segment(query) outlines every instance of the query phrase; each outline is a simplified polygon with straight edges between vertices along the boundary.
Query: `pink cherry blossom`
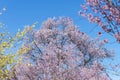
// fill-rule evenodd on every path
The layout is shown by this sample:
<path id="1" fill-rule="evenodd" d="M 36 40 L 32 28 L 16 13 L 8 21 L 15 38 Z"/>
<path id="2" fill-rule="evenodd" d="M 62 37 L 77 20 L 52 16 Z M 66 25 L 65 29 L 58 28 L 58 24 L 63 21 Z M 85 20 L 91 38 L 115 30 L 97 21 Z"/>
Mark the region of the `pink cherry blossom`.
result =
<path id="1" fill-rule="evenodd" d="M 97 24 L 106 32 L 114 37 L 119 42 L 118 38 L 113 35 L 115 35 L 120 33 L 120 1 L 118 0 L 86 0 L 86 1 L 83 5 L 85 6 L 82 6 L 83 10 L 82 12 L 81 10 L 81 13 L 89 16 L 85 17 L 87 16 L 84 17 L 87 18 L 89 21 L 90 22 L 96 23 Z M 86 12 L 85 10 L 84 12 L 85 8 L 87 8 Z"/>
<path id="2" fill-rule="evenodd" d="M 103 66 L 101 61 L 107 58 L 113 57 L 111 55 L 111 51 L 110 51 L 105 48 L 104 49 L 104 45 L 101 46 L 100 41 L 91 39 L 91 38 L 84 33 L 78 30 L 76 25 L 75 27 L 71 19 L 71 18 L 64 17 L 66 18 L 60 17 L 61 18 L 57 19 L 50 18 L 44 22 L 43 23 L 41 26 L 41 29 L 35 30 L 34 32 L 34 30 L 29 34 L 26 45 L 31 42 L 34 44 L 31 46 L 31 50 L 22 57 L 29 57 L 28 59 L 31 63 L 33 65 L 27 66 L 27 64 L 26 63 L 20 64 L 15 68 L 15 79 L 11 79 L 14 80 L 110 80 L 108 73 L 104 72 L 105 68 L 105 66 Z M 23 58 L 23 60 L 27 60 L 25 59 Z"/>

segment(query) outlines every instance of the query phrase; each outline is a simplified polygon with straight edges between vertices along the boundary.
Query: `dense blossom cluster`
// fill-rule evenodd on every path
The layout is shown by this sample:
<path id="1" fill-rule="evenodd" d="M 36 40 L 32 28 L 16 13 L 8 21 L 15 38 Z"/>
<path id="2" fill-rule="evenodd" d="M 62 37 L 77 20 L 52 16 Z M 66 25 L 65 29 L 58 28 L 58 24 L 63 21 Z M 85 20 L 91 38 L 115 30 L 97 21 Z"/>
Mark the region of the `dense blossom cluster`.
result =
<path id="1" fill-rule="evenodd" d="M 41 28 L 38 30 L 32 30 L 26 39 L 26 45 L 32 42 L 32 44 L 33 44 L 28 52 L 24 55 L 25 59 L 23 58 L 24 61 L 25 61 L 27 57 L 28 62 L 29 60 L 29 64 L 24 62 L 18 65 L 14 70 L 14 78 L 10 79 L 13 80 L 110 80 L 110 79 L 107 73 L 106 73 L 104 65 L 102 65 L 101 61 L 106 58 L 110 58 L 111 56 L 111 52 L 105 48 L 104 49 L 104 45 L 100 44 L 99 41 L 90 39 L 86 34 L 78 30 L 76 26 L 74 26 L 72 20 L 69 18 L 64 18 L 60 17 L 59 19 L 54 18 L 50 18 L 42 24 Z"/>
<path id="2" fill-rule="evenodd" d="M 49 18 L 45 21 L 41 25 L 40 29 L 34 29 L 32 28 L 36 26 L 36 22 L 31 26 L 26 26 L 23 31 L 18 30 L 16 34 L 11 36 L 10 34 L 3 25 L 4 24 L 0 23 L 0 80 L 112 80 L 110 75 L 115 73 L 115 75 L 119 75 L 119 72 L 120 64 L 115 65 L 115 64 L 111 65 L 111 64 L 107 66 L 107 65 L 104 64 L 104 60 L 113 58 L 113 52 L 112 51 L 107 49 L 104 45 L 108 43 L 108 39 L 104 39 L 102 42 L 98 37 L 94 39 L 92 39 L 86 34 L 78 29 L 78 28 L 79 27 L 74 25 L 72 19 L 68 17 L 59 17 L 57 20 L 54 16 L 54 18 Z M 89 22 L 96 23 L 107 33 L 108 33 L 113 36 L 120 44 L 120 0 L 86 0 L 86 3 L 81 5 L 81 6 L 83 10 L 79 12 L 80 15 L 88 19 Z M 5 10 L 6 12 L 6 8 L 5 7 L 0 11 L 0 15 L 2 15 Z M 102 32 L 98 32 L 98 36 L 102 34 Z M 112 72 L 114 73 L 110 73 L 110 71 Z"/>
<path id="3" fill-rule="evenodd" d="M 103 30 L 116 38 L 119 43 L 120 41 L 120 27 L 119 29 L 120 25 L 120 1 L 118 0 L 86 0 L 86 3 L 82 5 L 81 5 L 83 9 L 83 11 L 80 11 L 79 15 L 80 13 L 80 15 L 85 17 L 89 19 L 88 20 L 91 22 L 94 22 L 98 24 Z"/>

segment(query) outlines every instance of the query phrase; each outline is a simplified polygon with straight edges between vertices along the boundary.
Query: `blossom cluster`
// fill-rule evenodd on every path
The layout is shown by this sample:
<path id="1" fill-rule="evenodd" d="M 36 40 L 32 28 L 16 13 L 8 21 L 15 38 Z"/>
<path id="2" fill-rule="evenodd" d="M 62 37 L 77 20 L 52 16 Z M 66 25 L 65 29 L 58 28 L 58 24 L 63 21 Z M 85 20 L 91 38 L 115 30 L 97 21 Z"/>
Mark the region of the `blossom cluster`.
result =
<path id="1" fill-rule="evenodd" d="M 97 23 L 104 31 L 110 34 L 117 39 L 118 42 L 120 42 L 120 27 L 119 29 L 120 25 L 120 1 L 118 0 L 86 0 L 86 3 L 81 5 L 83 9 L 83 10 L 79 12 L 80 15 L 85 17 L 91 22 Z"/>
<path id="2" fill-rule="evenodd" d="M 104 47 L 104 45 L 101 45 L 99 41 L 98 40 L 94 40 L 90 38 L 84 33 L 78 30 L 77 28 L 78 27 L 73 25 L 73 20 L 72 22 L 71 18 L 65 17 L 66 18 L 61 17 L 58 19 L 54 18 L 50 18 L 44 22 L 39 30 L 32 30 L 28 36 L 28 37 L 26 40 L 26 46 L 28 43 L 32 43 L 33 44 L 28 52 L 24 55 L 23 60 L 24 62 L 20 64 L 18 64 L 14 70 L 14 78 L 10 79 L 13 80 L 110 80 L 109 76 L 108 75 L 105 71 L 105 69 L 104 65 L 100 62 L 106 58 L 110 58 L 111 56 L 111 52 Z M 27 60 L 29 61 L 29 65 L 24 61 Z"/>

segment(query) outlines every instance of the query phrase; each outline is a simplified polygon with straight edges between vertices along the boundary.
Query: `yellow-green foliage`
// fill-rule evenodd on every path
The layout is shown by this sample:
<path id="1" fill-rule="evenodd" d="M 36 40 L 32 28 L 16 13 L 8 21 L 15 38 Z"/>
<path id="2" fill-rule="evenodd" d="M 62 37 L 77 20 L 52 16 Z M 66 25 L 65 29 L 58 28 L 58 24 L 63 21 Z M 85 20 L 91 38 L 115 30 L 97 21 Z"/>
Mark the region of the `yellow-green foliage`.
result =
<path id="1" fill-rule="evenodd" d="M 13 76 L 14 76 L 12 72 L 12 70 L 17 63 L 21 60 L 21 55 L 27 52 L 30 48 L 31 47 L 28 47 L 24 46 L 24 44 L 19 48 L 17 47 L 21 45 L 18 45 L 16 46 L 17 43 L 22 40 L 22 39 L 25 35 L 26 33 L 30 31 L 33 27 L 34 26 L 30 27 L 26 27 L 23 31 L 19 31 L 14 35 L 16 36 L 10 36 L 10 35 L 6 29 L 1 27 L 2 25 L 1 23 L 0 28 L 0 80 L 6 80 L 9 76 L 9 78 Z"/>

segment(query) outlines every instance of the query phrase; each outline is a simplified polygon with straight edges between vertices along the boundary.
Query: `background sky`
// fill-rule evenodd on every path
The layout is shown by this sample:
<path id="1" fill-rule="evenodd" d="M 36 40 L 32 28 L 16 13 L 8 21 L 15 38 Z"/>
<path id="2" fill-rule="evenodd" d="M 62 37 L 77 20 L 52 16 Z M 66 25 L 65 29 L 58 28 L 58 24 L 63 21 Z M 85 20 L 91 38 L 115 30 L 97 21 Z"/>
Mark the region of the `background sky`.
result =
<path id="1" fill-rule="evenodd" d="M 1 22 L 6 25 L 7 28 L 10 33 L 13 34 L 16 32 L 17 32 L 18 28 L 23 29 L 25 25 L 31 25 L 35 22 L 37 21 L 39 22 L 36 28 L 39 28 L 42 22 L 46 20 L 49 17 L 54 17 L 65 16 L 69 17 L 73 19 L 75 25 L 80 26 L 79 29 L 84 32 L 88 34 L 92 38 L 97 36 L 97 32 L 102 30 L 98 27 L 94 27 L 97 25 L 89 23 L 86 18 L 81 17 L 78 15 L 78 11 L 81 9 L 80 4 L 81 4 L 85 1 L 83 0 L 50 0 L 0 0 L 0 9 L 1 11 L 4 6 L 7 10 L 1 15 L 0 16 L 0 22 Z M 104 34 L 102 38 L 102 39 L 109 38 L 107 39 L 111 42 L 105 46 L 110 49 L 114 49 L 115 51 L 115 60 L 111 63 L 115 64 L 120 63 L 120 53 L 119 55 L 120 49 L 120 45 L 116 42 L 114 38 L 105 33 Z M 119 80 L 120 78 L 115 78 L 117 77 L 113 76 L 114 80 Z M 94 28 L 96 29 L 93 29 Z"/>

